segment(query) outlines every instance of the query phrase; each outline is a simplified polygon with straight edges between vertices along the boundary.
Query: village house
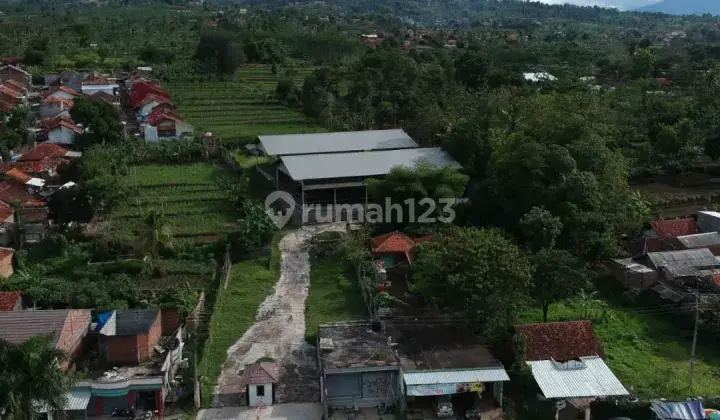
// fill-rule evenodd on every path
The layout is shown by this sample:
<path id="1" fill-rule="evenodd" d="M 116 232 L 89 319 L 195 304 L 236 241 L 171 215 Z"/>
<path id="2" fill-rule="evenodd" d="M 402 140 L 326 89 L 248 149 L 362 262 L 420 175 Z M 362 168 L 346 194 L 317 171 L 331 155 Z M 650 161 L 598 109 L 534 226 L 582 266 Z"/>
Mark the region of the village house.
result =
<path id="1" fill-rule="evenodd" d="M 5 247 L 0 247 L 0 278 L 8 278 L 12 275 L 14 271 L 13 266 L 13 259 L 15 251 L 14 249 Z"/>
<path id="2" fill-rule="evenodd" d="M 39 114 L 41 119 L 58 117 L 63 118 L 70 118 L 69 112 L 74 105 L 73 99 L 62 98 L 55 96 L 48 96 L 43 101 L 40 107 Z"/>
<path id="3" fill-rule="evenodd" d="M 5 292 L 0 292 L 0 312 L 5 311 L 19 311 L 23 310 L 23 306 L 22 291 L 9 291 Z"/>
<path id="4" fill-rule="evenodd" d="M 584 413 L 585 420 L 591 420 L 590 403 L 598 398 L 629 395 L 629 393 L 604 362 L 605 354 L 590 321 L 570 321 L 516 325 L 514 330 L 521 336 L 524 343 L 525 353 L 524 357 L 543 396 L 548 399 L 555 401 L 558 412 L 557 419 L 575 420 Z"/>
<path id="5" fill-rule="evenodd" d="M 0 67 L 0 81 L 13 80 L 17 82 L 26 88 L 30 86 L 31 82 L 31 76 L 29 73 L 17 66 L 8 64 Z"/>
<path id="6" fill-rule="evenodd" d="M 15 206 L 14 225 L 22 224 L 22 235 L 20 240 L 25 243 L 38 243 L 42 241 L 46 235 L 49 224 L 49 214 L 46 201 L 43 197 L 38 194 L 39 188 L 33 186 L 29 186 L 10 178 L 0 182 L 0 200 L 6 204 L 11 206 Z M 8 229 L 7 224 L 3 224 L 5 228 Z"/>
<path id="7" fill-rule="evenodd" d="M 63 350 L 70 358 L 63 366 L 63 370 L 79 372 L 80 379 L 68 394 L 65 410 L 72 418 L 85 418 L 89 416 L 110 416 L 115 408 L 124 409 L 132 406 L 143 412 L 156 412 L 162 419 L 166 401 L 176 401 L 175 385 L 178 371 L 182 364 L 182 353 L 184 346 L 184 331 L 182 327 L 163 336 L 160 310 L 154 309 L 131 310 L 124 309 L 100 314 L 97 325 L 92 329 L 90 310 L 44 310 L 0 312 L 0 339 L 15 343 L 21 343 L 30 338 L 39 335 L 50 335 L 57 348 Z M 49 409 L 43 406 L 40 411 L 46 413 Z M 49 419 L 54 414 L 48 413 Z"/>
<path id="8" fill-rule="evenodd" d="M 66 86 L 60 86 L 49 94 L 49 97 L 53 97 L 62 99 L 71 100 L 75 99 L 75 98 L 80 96 L 79 92 Z"/>
<path id="9" fill-rule="evenodd" d="M 165 103 L 169 103 L 169 99 L 165 97 L 158 95 L 154 93 L 149 93 L 151 94 L 146 95 L 142 100 L 137 103 L 138 107 L 136 110 L 137 114 L 141 119 L 146 118 L 150 115 L 153 110 L 159 105 Z"/>
<path id="10" fill-rule="evenodd" d="M 510 381 L 507 372 L 478 339 L 467 332 L 450 325 L 434 325 L 401 323 L 377 325 L 371 323 L 353 322 L 320 326 L 318 337 L 318 354 L 321 372 L 321 399 L 326 409 L 381 408 L 397 406 L 410 417 L 433 418 L 437 415 L 437 407 L 432 404 L 437 397 L 443 398 L 459 412 L 475 411 L 485 419 L 499 419 L 502 414 L 502 402 L 503 382 Z"/>
<path id="11" fill-rule="evenodd" d="M 20 91 L 16 90 L 10 86 L 4 84 L 0 84 L 0 100 L 9 104 L 13 105 L 13 107 L 23 105 L 25 97 Z"/>
<path id="12" fill-rule="evenodd" d="M 374 258 L 378 259 L 382 264 L 383 268 L 390 269 L 402 265 L 411 265 L 415 258 L 416 247 L 422 243 L 434 239 L 434 236 L 425 236 L 413 239 L 409 235 L 396 231 L 372 238 L 371 243 L 371 248 Z"/>
<path id="13" fill-rule="evenodd" d="M 147 123 L 141 126 L 146 141 L 151 142 L 155 142 L 167 139 L 171 139 L 180 138 L 186 136 L 192 136 L 193 132 L 193 126 L 184 121 L 182 117 L 172 110 L 167 108 L 161 108 L 151 113 L 147 118 Z"/>
<path id="14" fill-rule="evenodd" d="M 135 109 L 141 108 L 140 107 L 147 96 L 153 94 L 169 102 L 172 98 L 171 94 L 165 91 L 155 84 L 148 81 L 138 81 L 133 84 L 130 93 L 131 106 Z"/>
<path id="15" fill-rule="evenodd" d="M 74 143 L 75 136 L 83 133 L 82 129 L 71 121 L 64 119 L 59 119 L 46 128 L 47 138 L 48 143 L 69 145 Z"/>
<path id="16" fill-rule="evenodd" d="M 15 236 L 14 208 L 4 202 L 0 201 L 0 246 L 6 247 L 13 244 Z"/>
<path id="17" fill-rule="evenodd" d="M 56 88 L 62 86 L 64 86 L 76 92 L 82 91 L 82 84 L 86 77 L 84 74 L 69 70 L 65 70 L 57 75 L 45 75 L 45 84 L 51 88 Z"/>
<path id="18" fill-rule="evenodd" d="M 13 169 L 17 169 L 33 177 L 42 179 L 47 181 L 56 177 L 59 166 L 68 163 L 73 159 L 83 156 L 81 152 L 70 151 L 52 143 L 41 143 L 19 157 L 17 160 L 8 162 L 0 162 L 0 172 L 5 173 Z"/>
<path id="19" fill-rule="evenodd" d="M 67 371 L 75 369 L 74 359 L 82 349 L 82 342 L 88 332 L 91 322 L 90 310 L 82 309 L 63 309 L 61 310 L 43 310 L 21 311 L 0 312 L 0 339 L 15 344 L 20 344 L 33 337 L 41 335 L 50 336 L 55 347 L 68 355 L 68 359 L 62 365 L 63 369 Z"/>

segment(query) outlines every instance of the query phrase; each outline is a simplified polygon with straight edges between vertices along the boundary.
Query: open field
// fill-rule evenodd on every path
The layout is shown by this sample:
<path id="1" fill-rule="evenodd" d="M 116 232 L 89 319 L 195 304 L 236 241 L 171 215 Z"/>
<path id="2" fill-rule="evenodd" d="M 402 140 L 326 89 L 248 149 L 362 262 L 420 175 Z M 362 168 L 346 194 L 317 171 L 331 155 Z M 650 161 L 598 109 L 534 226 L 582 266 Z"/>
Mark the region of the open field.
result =
<path id="1" fill-rule="evenodd" d="M 228 350 L 254 323 L 259 307 L 271 292 L 278 279 L 280 268 L 280 256 L 279 244 L 282 234 L 278 233 L 273 237 L 270 256 L 246 260 L 233 265 L 231 271 L 231 277 L 228 283 L 227 289 L 223 290 L 215 303 L 210 321 L 210 335 L 203 350 L 199 371 L 203 376 L 203 387 L 202 392 L 203 406 L 208 407 L 212 400 L 213 387 L 217 384 L 224 364 L 228 356 Z"/>
<path id="2" fill-rule="evenodd" d="M 304 115 L 299 112 L 283 106 L 275 97 L 275 90 L 278 80 L 283 76 L 271 74 L 270 66 L 254 65 L 241 68 L 237 74 L 238 80 L 233 82 L 210 82 L 170 84 L 165 87 L 172 93 L 181 114 L 187 121 L 195 126 L 197 131 L 210 131 L 216 136 L 227 140 L 256 135 L 271 134 L 305 133 L 323 131 L 322 127 L 307 121 Z M 301 86 L 305 76 L 312 71 L 312 67 L 294 68 L 292 77 L 297 85 Z M 285 70 L 280 67 L 279 74 Z"/>
<path id="3" fill-rule="evenodd" d="M 549 321 L 591 319 L 605 351 L 609 366 L 629 391 L 642 397 L 663 397 L 672 400 L 683 400 L 689 396 L 714 396 L 720 394 L 720 381 L 717 375 L 720 355 L 714 345 L 714 338 L 707 333 L 700 333 L 697 350 L 697 357 L 692 393 L 688 388 L 689 362 L 692 344 L 692 321 L 684 314 L 679 314 L 677 308 L 672 305 L 643 305 L 640 298 L 637 305 L 628 306 L 616 299 L 622 291 L 612 278 L 598 280 L 598 287 L 605 291 L 595 298 L 586 300 L 578 299 L 550 306 Z M 540 309 L 527 311 L 522 322 L 542 322 L 542 315 Z"/>
<path id="4" fill-rule="evenodd" d="M 310 285 L 306 302 L 306 340 L 311 344 L 315 345 L 318 328 L 321 324 L 354 320 L 368 318 L 368 312 L 357 281 L 353 278 L 355 274 L 348 270 L 347 264 L 338 256 L 332 256 L 311 257 Z"/>
<path id="5" fill-rule="evenodd" d="M 131 190 L 126 203 L 113 213 L 110 224 L 109 233 L 111 237 L 127 240 L 133 240 L 142 226 L 144 214 L 153 209 L 163 211 L 173 235 L 180 242 L 211 242 L 217 240 L 220 235 L 229 231 L 235 219 L 236 210 L 218 184 L 217 179 L 226 171 L 212 163 L 197 163 L 188 165 L 146 165 L 130 168 L 130 174 L 122 180 Z"/>

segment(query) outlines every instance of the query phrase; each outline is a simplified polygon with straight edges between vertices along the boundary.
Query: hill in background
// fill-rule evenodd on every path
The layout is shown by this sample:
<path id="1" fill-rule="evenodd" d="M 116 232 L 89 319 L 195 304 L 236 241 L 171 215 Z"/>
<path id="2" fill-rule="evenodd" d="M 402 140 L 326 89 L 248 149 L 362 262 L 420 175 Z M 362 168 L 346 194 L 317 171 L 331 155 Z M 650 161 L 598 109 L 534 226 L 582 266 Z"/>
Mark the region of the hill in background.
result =
<path id="1" fill-rule="evenodd" d="M 663 0 L 658 3 L 649 5 L 636 9 L 637 11 L 648 12 L 658 12 L 677 15 L 686 14 L 702 14 L 709 13 L 715 15 L 720 15 L 720 1 L 716 0 Z"/>

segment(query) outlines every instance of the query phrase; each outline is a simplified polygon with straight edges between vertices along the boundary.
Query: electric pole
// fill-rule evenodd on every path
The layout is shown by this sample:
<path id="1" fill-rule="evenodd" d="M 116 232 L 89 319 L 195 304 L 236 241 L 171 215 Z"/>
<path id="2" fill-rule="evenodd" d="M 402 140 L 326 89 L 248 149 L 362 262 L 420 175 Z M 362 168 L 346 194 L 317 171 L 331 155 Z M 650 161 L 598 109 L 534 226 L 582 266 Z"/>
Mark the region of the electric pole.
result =
<path id="1" fill-rule="evenodd" d="M 693 337 L 691 353 L 689 369 L 689 389 L 692 393 L 692 387 L 694 371 L 695 362 L 696 354 L 696 348 L 698 332 L 699 322 L 699 296 L 696 291 L 694 294 L 695 298 L 695 321 Z"/>

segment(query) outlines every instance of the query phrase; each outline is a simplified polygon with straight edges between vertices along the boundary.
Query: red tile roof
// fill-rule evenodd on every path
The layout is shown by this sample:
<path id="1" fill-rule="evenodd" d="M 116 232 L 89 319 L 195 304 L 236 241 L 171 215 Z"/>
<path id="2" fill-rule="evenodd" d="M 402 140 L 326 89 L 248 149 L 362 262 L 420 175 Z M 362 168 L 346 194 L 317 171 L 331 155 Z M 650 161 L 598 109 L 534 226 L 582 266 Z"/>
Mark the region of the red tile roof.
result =
<path id="1" fill-rule="evenodd" d="M 65 86 L 61 86 L 56 89 L 55 92 L 60 91 L 67 93 L 74 96 L 79 96 L 80 94 L 80 93 L 72 89 Z"/>
<path id="2" fill-rule="evenodd" d="M 49 218 L 49 210 L 42 208 L 37 208 L 33 209 L 23 209 L 20 214 L 23 222 L 32 223 L 36 223 L 44 221 Z"/>
<path id="3" fill-rule="evenodd" d="M 699 233 L 699 230 L 695 219 L 690 218 L 688 219 L 662 220 L 651 221 L 651 225 L 660 238 L 666 239 L 681 236 Z"/>
<path id="4" fill-rule="evenodd" d="M 18 300 L 22 295 L 23 291 L 13 291 L 9 292 L 0 292 L 0 311 L 10 311 L 14 310 Z"/>
<path id="5" fill-rule="evenodd" d="M 261 363 L 256 363 L 246 366 L 243 376 L 243 380 L 246 385 L 262 385 L 270 383 L 277 383 L 279 378 L 279 369 L 277 363 L 267 362 L 259 362 Z"/>
<path id="6" fill-rule="evenodd" d="M 9 90 L 13 93 L 15 97 L 19 97 L 22 96 L 22 88 L 18 88 L 16 85 L 8 83 L 10 82 L 8 81 L 3 81 L 0 85 L 1 86 Z"/>
<path id="7" fill-rule="evenodd" d="M 162 109 L 154 110 L 148 115 L 147 120 L 150 125 L 155 126 L 162 122 L 166 120 L 172 120 L 178 122 L 182 122 L 184 121 L 182 117 L 171 109 L 165 108 L 160 108 Z"/>
<path id="8" fill-rule="evenodd" d="M 25 184 L 33 178 L 29 175 L 16 168 L 13 168 L 4 174 L 15 180 L 24 184 Z"/>
<path id="9" fill-rule="evenodd" d="M 0 85 L 0 92 L 1 92 L 6 95 L 15 99 L 19 99 L 22 95 L 18 92 L 8 86 Z"/>
<path id="10" fill-rule="evenodd" d="M 515 330 L 523 335 L 525 343 L 525 361 L 547 360 L 566 361 L 585 356 L 592 356 L 597 355 L 603 358 L 605 357 L 603 349 L 597 338 L 595 331 L 590 321 L 569 321 L 565 322 L 557 322 L 516 325 Z"/>
<path id="11" fill-rule="evenodd" d="M 0 247 L 0 260 L 5 259 L 6 257 L 14 255 L 15 250 L 11 248 L 4 247 Z"/>
<path id="12" fill-rule="evenodd" d="M 416 246 L 415 241 L 407 235 L 397 231 L 371 238 L 371 247 L 373 252 L 382 253 L 403 253 L 408 252 Z"/>
<path id="13" fill-rule="evenodd" d="M 9 112 L 15 107 L 14 105 L 4 101 L 0 100 L 0 112 L 8 113 Z"/>
<path id="14" fill-rule="evenodd" d="M 4 222 L 6 220 L 14 214 L 14 208 L 11 206 L 1 201 L 0 202 L 0 223 Z"/>
<path id="15" fill-rule="evenodd" d="M 169 100 L 172 98 L 171 94 L 163 90 L 158 86 L 149 82 L 145 81 L 140 81 L 133 84 L 131 95 L 131 101 L 134 108 L 138 108 L 140 106 L 139 104 L 148 94 L 152 93 Z"/>
<path id="16" fill-rule="evenodd" d="M 2 83 L 5 84 L 15 88 L 16 91 L 21 92 L 25 89 L 28 87 L 17 81 L 12 79 L 7 80 Z"/>
<path id="17" fill-rule="evenodd" d="M 41 207 L 47 205 L 43 199 L 28 192 L 26 186 L 14 182 L 2 181 L 0 183 L 0 200 L 11 205 L 15 203 L 19 203 L 23 206 L 34 207 Z"/>
<path id="18" fill-rule="evenodd" d="M 103 85 L 108 84 L 108 79 L 98 74 L 93 73 L 89 75 L 83 80 L 82 84 L 87 85 Z"/>
<path id="19" fill-rule="evenodd" d="M 77 134 L 82 134 L 82 129 L 78 126 L 73 123 L 73 122 L 63 119 L 61 119 L 51 124 L 47 129 L 48 132 L 55 130 L 57 128 L 61 127 L 65 127 L 72 130 Z"/>
<path id="20" fill-rule="evenodd" d="M 31 174 L 36 173 L 40 173 L 48 171 L 57 171 L 57 168 L 62 164 L 68 162 L 66 159 L 56 158 L 47 158 L 41 161 L 30 161 L 8 162 L 0 162 L 0 172 L 6 173 L 15 168 L 23 172 Z"/>
<path id="21" fill-rule="evenodd" d="M 671 82 L 668 78 L 658 78 L 656 79 L 657 83 L 658 83 L 663 86 L 668 86 L 672 83 Z"/>
<path id="22" fill-rule="evenodd" d="M 154 93 L 149 93 L 143 98 L 137 102 L 136 108 L 139 108 L 149 103 L 154 100 L 155 101 L 159 103 L 159 104 L 169 102 L 169 99 Z"/>
<path id="23" fill-rule="evenodd" d="M 21 156 L 19 160 L 22 161 L 38 161 L 43 160 L 47 158 L 61 158 L 66 156 L 68 150 L 62 147 L 55 144 L 49 143 L 41 143 L 32 149 Z"/>

